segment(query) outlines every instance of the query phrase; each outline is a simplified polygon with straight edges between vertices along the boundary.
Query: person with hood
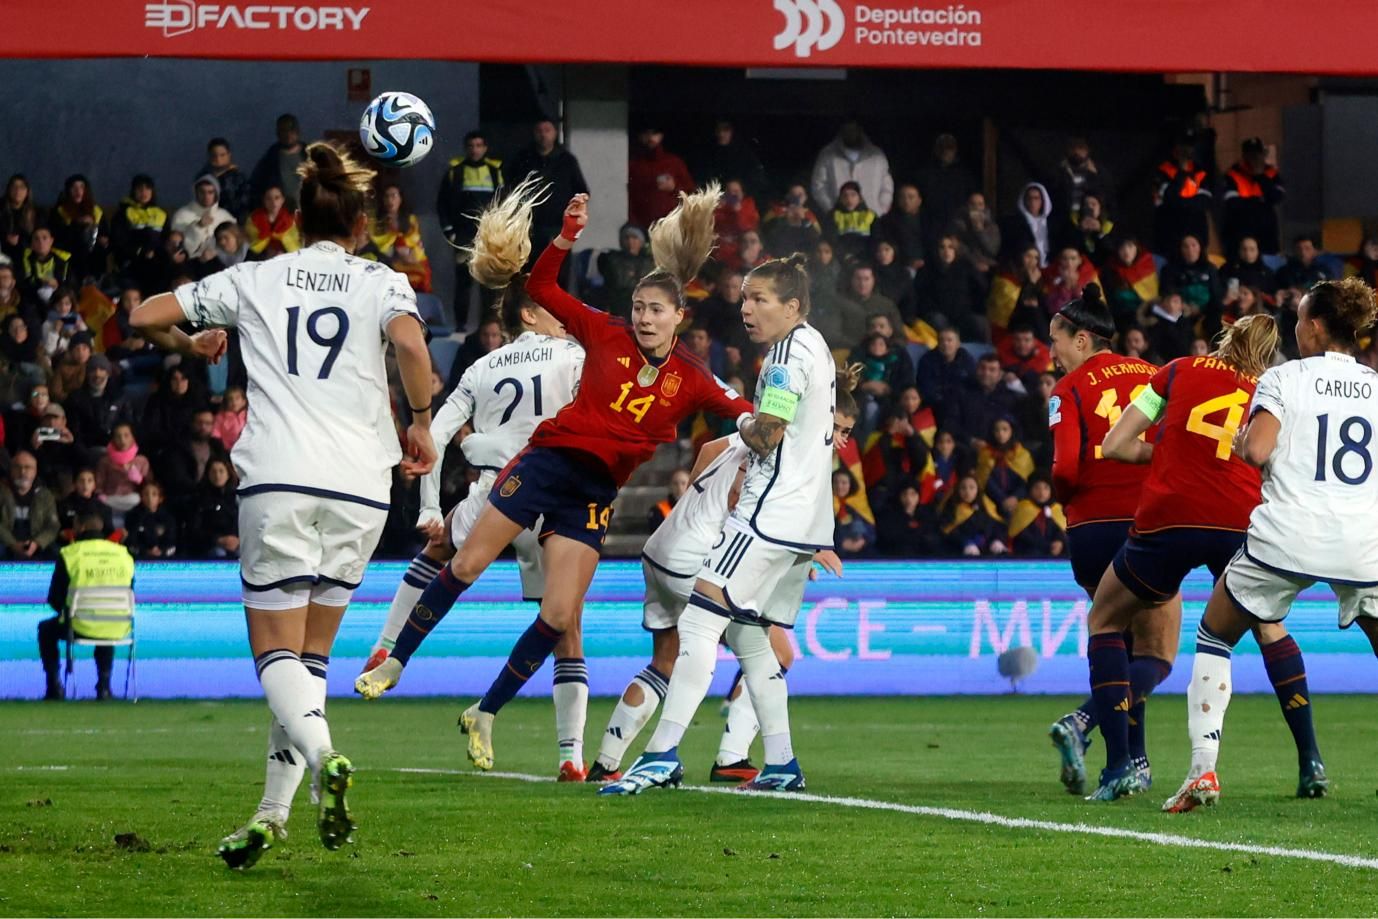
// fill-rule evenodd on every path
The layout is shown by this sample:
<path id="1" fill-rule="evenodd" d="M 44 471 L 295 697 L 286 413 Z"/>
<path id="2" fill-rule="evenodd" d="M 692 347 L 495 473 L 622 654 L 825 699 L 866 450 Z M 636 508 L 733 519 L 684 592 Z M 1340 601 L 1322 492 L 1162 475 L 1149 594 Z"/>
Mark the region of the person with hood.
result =
<path id="1" fill-rule="evenodd" d="M 139 259 L 155 257 L 161 248 L 162 236 L 168 221 L 168 213 L 157 203 L 155 184 L 151 175 L 139 174 L 133 177 L 129 196 L 123 199 L 111 225 L 111 237 L 114 254 L 119 265 L 123 267 Z"/>
<path id="2" fill-rule="evenodd" d="M 260 201 L 267 190 L 272 187 L 280 188 L 291 203 L 288 212 L 295 211 L 302 181 L 296 169 L 306 160 L 305 146 L 301 141 L 299 121 L 295 115 L 285 112 L 277 118 L 276 125 L 277 141 L 268 147 L 255 166 L 250 181 L 250 201 Z"/>
<path id="3" fill-rule="evenodd" d="M 219 205 L 233 215 L 236 220 L 244 219 L 252 208 L 249 177 L 234 164 L 231 148 L 228 141 L 222 137 L 214 137 L 207 143 L 207 163 L 198 171 L 197 176 L 211 175 L 218 181 L 220 190 Z"/>
<path id="4" fill-rule="evenodd" d="M 183 245 L 190 259 L 194 260 L 207 261 L 216 257 L 215 236 L 217 227 L 226 222 L 234 220 L 234 215 L 219 204 L 221 189 L 219 180 L 208 172 L 197 179 L 193 188 L 193 200 L 176 211 L 172 219 L 172 229 L 183 233 Z"/>
<path id="5" fill-rule="evenodd" d="M 680 192 L 691 193 L 695 187 L 694 180 L 682 158 L 664 149 L 662 129 L 654 125 L 647 125 L 639 131 L 636 143 L 629 158 L 628 177 L 628 222 L 647 228 L 674 209 L 678 202 Z"/>
<path id="6" fill-rule="evenodd" d="M 1052 209 L 1052 202 L 1045 186 L 1037 182 L 1029 182 L 1024 186 L 1019 195 L 1016 212 L 1003 218 L 1000 223 L 1000 231 L 1005 258 L 1012 258 L 1032 246 L 1039 251 L 1040 266 L 1047 266 L 1056 243 L 1050 230 L 1049 215 Z"/>
<path id="7" fill-rule="evenodd" d="M 850 119 L 842 125 L 837 137 L 822 148 L 815 159 L 810 186 L 811 195 L 823 211 L 834 210 L 844 185 L 854 183 L 859 187 L 861 198 L 875 207 L 878 214 L 884 214 L 890 210 L 894 194 L 894 183 L 886 154 L 869 140 L 856 119 Z"/>
<path id="8" fill-rule="evenodd" d="M 974 193 L 979 191 L 980 187 L 975 177 L 960 160 L 958 142 L 953 135 L 945 133 L 935 138 L 931 162 L 918 172 L 918 185 L 926 192 L 926 217 L 938 231 L 944 228 L 958 215 Z"/>
<path id="9" fill-rule="evenodd" d="M 632 294 L 641 279 L 653 269 L 654 265 L 647 242 L 646 232 L 639 226 L 626 222 L 619 231 L 620 249 L 605 251 L 598 256 L 597 267 L 604 280 L 605 305 L 609 313 L 630 319 Z"/>

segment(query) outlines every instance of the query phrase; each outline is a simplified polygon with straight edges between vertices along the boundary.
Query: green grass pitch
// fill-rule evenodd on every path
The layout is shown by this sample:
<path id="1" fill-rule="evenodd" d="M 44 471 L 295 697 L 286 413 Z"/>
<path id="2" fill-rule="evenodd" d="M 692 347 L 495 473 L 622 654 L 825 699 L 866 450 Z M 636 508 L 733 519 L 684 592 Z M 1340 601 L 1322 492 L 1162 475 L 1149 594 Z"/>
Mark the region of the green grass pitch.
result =
<path id="1" fill-rule="evenodd" d="M 0 735 L 7 739 L 0 777 L 0 915 L 189 915 L 743 915 L 1364 915 L 1378 911 L 1378 869 L 964 821 L 815 802 L 660 790 L 631 799 L 597 799 L 592 788 L 473 775 L 454 725 L 460 702 L 339 699 L 329 708 L 336 745 L 361 769 L 351 801 L 360 827 L 354 845 L 334 854 L 320 848 L 304 787 L 286 840 L 247 873 L 228 872 L 213 852 L 220 837 L 247 819 L 259 797 L 268 717 L 262 703 L 0 704 Z M 1227 726 L 1221 807 L 1177 818 L 1157 811 L 1187 764 L 1182 697 L 1164 696 L 1150 702 L 1150 741 L 1157 783 L 1147 796 L 1095 807 L 1062 791 L 1045 728 L 1073 702 L 1065 697 L 798 699 L 792 703 L 796 746 L 813 793 L 1245 843 L 1378 858 L 1372 698 L 1318 696 L 1315 715 L 1334 790 L 1325 801 L 1294 800 L 1295 766 L 1290 740 L 1271 696 L 1236 698 Z M 548 700 L 515 702 L 498 720 L 498 770 L 553 776 L 553 717 Z M 690 783 L 704 783 L 722 724 L 711 699 L 682 747 Z M 610 712 L 610 700 L 595 700 L 588 718 L 591 749 Z M 401 768 L 456 770 L 460 775 L 402 772 Z M 1098 742 L 1089 763 L 1101 765 Z"/>

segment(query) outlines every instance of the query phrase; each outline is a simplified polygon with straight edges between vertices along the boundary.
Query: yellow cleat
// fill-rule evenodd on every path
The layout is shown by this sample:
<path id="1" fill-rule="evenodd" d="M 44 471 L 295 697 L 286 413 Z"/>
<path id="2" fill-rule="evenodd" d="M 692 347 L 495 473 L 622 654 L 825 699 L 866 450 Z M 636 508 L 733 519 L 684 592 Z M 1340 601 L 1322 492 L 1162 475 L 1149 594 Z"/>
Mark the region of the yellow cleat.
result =
<path id="1" fill-rule="evenodd" d="M 366 700 L 376 700 L 397 685 L 404 666 L 395 658 L 389 657 L 372 669 L 360 674 L 356 679 L 354 686 L 356 692 Z"/>
<path id="2" fill-rule="evenodd" d="M 458 722 L 460 732 L 468 737 L 467 748 L 467 756 L 477 769 L 485 771 L 492 770 L 494 763 L 494 755 L 492 741 L 492 727 L 495 715 L 479 711 L 477 702 L 462 713 Z"/>

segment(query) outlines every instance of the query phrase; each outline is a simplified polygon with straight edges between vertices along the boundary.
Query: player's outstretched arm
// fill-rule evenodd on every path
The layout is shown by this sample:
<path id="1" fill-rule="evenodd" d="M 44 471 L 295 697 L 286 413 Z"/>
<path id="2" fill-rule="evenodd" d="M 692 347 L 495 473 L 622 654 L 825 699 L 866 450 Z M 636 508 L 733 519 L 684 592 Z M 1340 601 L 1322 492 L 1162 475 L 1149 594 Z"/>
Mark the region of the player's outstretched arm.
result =
<path id="1" fill-rule="evenodd" d="M 1154 424 L 1155 419 L 1144 413 L 1137 402 L 1123 412 L 1118 420 L 1108 433 L 1102 446 L 1102 453 L 1104 457 L 1131 464 L 1146 464 L 1151 461 L 1153 453 L 1153 445 L 1139 438 Z"/>
<path id="2" fill-rule="evenodd" d="M 784 438 L 789 421 L 763 411 L 754 415 L 743 415 L 739 422 L 739 433 L 744 443 L 760 456 L 765 457 L 770 455 Z"/>
<path id="3" fill-rule="evenodd" d="M 431 360 L 420 323 L 414 314 L 395 316 L 387 325 L 387 333 L 396 350 L 399 372 L 412 414 L 412 420 L 406 432 L 408 453 L 401 463 L 404 472 L 418 476 L 427 474 L 437 461 L 438 455 L 430 431 L 431 416 L 430 405 Z"/>
<path id="4" fill-rule="evenodd" d="M 1257 468 L 1262 468 L 1268 461 L 1275 449 L 1280 431 L 1280 420 L 1267 410 L 1257 409 L 1248 423 L 1237 432 L 1233 445 L 1234 453 L 1247 463 Z"/>
<path id="5" fill-rule="evenodd" d="M 205 330 L 189 336 L 177 326 L 186 320 L 186 316 L 176 296 L 170 293 L 163 293 L 150 298 L 142 303 L 130 316 L 130 324 L 162 350 L 204 359 L 216 364 L 227 350 L 227 333 L 222 329 Z"/>

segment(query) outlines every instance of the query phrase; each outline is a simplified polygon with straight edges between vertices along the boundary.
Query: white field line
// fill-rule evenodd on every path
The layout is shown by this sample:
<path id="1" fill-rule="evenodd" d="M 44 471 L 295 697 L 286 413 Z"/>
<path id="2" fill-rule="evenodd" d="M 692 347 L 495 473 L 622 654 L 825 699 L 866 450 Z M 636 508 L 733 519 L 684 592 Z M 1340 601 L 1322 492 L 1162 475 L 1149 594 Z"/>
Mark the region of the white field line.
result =
<path id="1" fill-rule="evenodd" d="M 681 790 L 700 793 L 725 794 L 741 797 L 767 797 L 772 799 L 869 810 L 884 811 L 963 822 L 984 824 L 1011 829 L 1035 830 L 1096 836 L 1168 846 L 1332 863 L 1348 867 L 1378 870 L 1378 859 L 1309 849 L 1216 841 L 1165 833 L 1150 832 L 1080 823 L 1068 823 L 1002 816 L 991 812 L 904 804 L 879 800 L 800 793 L 744 792 L 731 788 L 682 785 Z M 486 772 L 432 768 L 390 768 L 382 771 L 404 773 L 487 777 L 535 783 L 554 782 L 553 777 L 511 772 Z"/>

